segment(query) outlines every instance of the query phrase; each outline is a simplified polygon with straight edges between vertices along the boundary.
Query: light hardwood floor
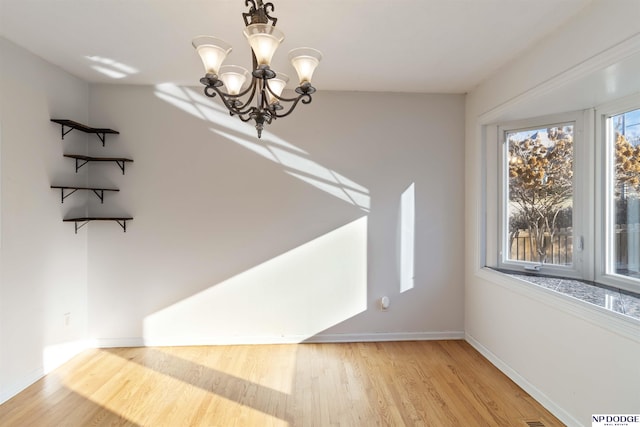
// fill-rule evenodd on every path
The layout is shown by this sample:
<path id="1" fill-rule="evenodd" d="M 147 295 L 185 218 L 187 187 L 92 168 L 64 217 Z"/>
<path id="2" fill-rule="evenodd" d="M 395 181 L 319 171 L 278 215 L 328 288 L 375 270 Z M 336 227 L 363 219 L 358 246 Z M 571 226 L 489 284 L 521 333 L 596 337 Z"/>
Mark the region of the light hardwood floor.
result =
<path id="1" fill-rule="evenodd" d="M 240 426 L 435 426 L 439 427 L 506 426 L 559 426 L 563 424 L 499 371 L 464 341 L 423 341 L 407 342 L 233 346 L 99 349 L 86 351 L 0 406 L 0 426 L 219 426 L 223 427 Z"/>

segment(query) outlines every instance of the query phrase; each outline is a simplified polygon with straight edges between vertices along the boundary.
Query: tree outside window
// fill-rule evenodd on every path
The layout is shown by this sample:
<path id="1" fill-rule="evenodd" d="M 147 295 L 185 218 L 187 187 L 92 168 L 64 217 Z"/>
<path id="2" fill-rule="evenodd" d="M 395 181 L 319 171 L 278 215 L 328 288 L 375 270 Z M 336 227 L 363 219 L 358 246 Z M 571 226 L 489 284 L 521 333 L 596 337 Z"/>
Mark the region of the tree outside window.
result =
<path id="1" fill-rule="evenodd" d="M 613 255 L 616 273 L 627 276 L 639 277 L 640 267 L 640 109 L 638 109 L 611 117 L 613 128 L 613 133 L 610 137 L 614 145 L 614 171 L 613 192 L 614 212 Z"/>
<path id="2" fill-rule="evenodd" d="M 573 136 L 574 128 L 573 123 L 555 126 L 507 132 L 505 138 L 507 146 L 508 183 L 509 254 L 507 259 L 514 260 L 569 265 L 572 261 L 573 152 L 574 141 Z"/>

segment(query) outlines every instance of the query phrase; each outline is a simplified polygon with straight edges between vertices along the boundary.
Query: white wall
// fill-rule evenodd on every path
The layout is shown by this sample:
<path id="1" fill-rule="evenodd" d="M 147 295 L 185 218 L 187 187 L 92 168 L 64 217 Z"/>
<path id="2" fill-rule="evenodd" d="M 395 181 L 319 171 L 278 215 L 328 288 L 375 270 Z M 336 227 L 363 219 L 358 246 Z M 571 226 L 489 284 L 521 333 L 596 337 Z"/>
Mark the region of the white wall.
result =
<path id="1" fill-rule="evenodd" d="M 64 150 L 85 150 L 85 136 L 71 134 L 61 142 L 60 126 L 50 122 L 50 118 L 70 118 L 85 123 L 88 118 L 88 84 L 43 61 L 0 37 L 0 171 L 1 187 L 0 210 L 1 221 L 0 314 L 0 403 L 75 353 L 82 347 L 87 332 L 87 258 L 87 237 L 83 234 L 75 235 L 72 226 L 61 221 L 69 209 L 79 209 L 84 201 L 83 195 L 74 195 L 61 204 L 59 190 L 50 189 L 51 184 L 86 183 L 86 175 L 75 176 L 73 164 L 62 156 Z"/>
<path id="2" fill-rule="evenodd" d="M 100 165 L 105 181 L 120 186 L 121 192 L 100 206 L 107 211 L 135 216 L 124 234 L 115 224 L 89 224 L 89 237 L 89 293 L 90 335 L 104 345 L 155 343 L 170 344 L 362 339 L 462 337 L 463 317 L 463 275 L 459 266 L 463 249 L 463 126 L 464 96 L 317 92 L 311 105 L 300 105 L 291 117 L 275 121 L 258 141 L 253 128 L 221 111 L 217 100 L 206 99 L 199 88 L 181 88 L 168 84 L 155 87 L 91 85 L 90 118 L 122 132 L 107 148 L 94 147 L 95 152 L 132 156 L 134 161 L 124 177 L 114 165 Z M 415 289 L 400 293 L 400 196 L 415 182 Z M 377 310 L 377 299 L 388 294 L 392 303 L 387 313 Z"/>
<path id="3" fill-rule="evenodd" d="M 458 267 L 463 246 L 463 174 L 459 159 L 463 152 L 464 96 L 339 93 L 318 93 L 311 106 L 303 106 L 290 118 L 274 123 L 261 141 L 256 140 L 253 129 L 214 109 L 196 88 L 89 85 L 5 40 L 0 38 L 0 146 L 1 162 L 0 402 L 8 398 L 86 346 L 90 336 L 100 345 L 171 344 L 462 337 L 463 315 L 463 277 Z M 413 182 L 415 189 L 415 271 L 401 272 L 401 233 L 412 229 L 401 222 L 401 199 Z M 121 131 L 121 135 L 108 137 L 104 149 L 95 137 L 73 131 L 60 141 L 60 127 L 48 119 L 64 118 Z M 72 160 L 61 157 L 63 153 L 129 156 L 135 160 L 124 176 L 115 164 L 88 164 L 75 175 Z M 98 215 L 134 215 L 125 234 L 116 223 L 92 223 L 75 232 L 61 218 L 86 212 Z M 85 183 L 115 185 L 122 192 L 106 194 L 103 206 L 91 193 L 76 193 L 60 204 L 60 192 L 49 185 Z M 384 313 L 376 308 L 382 294 L 391 297 L 391 308 Z M 400 293 L 401 273 L 415 288 Z"/>
<path id="4" fill-rule="evenodd" d="M 637 23 L 640 16 L 640 3 L 636 1 L 608 0 L 596 1 L 563 28 L 468 94 L 466 108 L 466 227 L 467 245 L 465 277 L 465 331 L 467 339 L 507 374 L 569 425 L 590 425 L 591 413 L 637 413 L 640 406 L 640 322 L 623 318 L 516 281 L 507 279 L 496 273 L 481 269 L 483 215 L 482 194 L 482 125 L 531 114 L 535 116 L 558 111 L 558 104 L 567 109 L 583 109 L 638 90 L 638 76 L 629 83 L 627 70 L 622 70 L 631 56 L 640 54 L 640 40 Z M 552 92 L 560 102 L 548 103 L 545 97 Z"/>

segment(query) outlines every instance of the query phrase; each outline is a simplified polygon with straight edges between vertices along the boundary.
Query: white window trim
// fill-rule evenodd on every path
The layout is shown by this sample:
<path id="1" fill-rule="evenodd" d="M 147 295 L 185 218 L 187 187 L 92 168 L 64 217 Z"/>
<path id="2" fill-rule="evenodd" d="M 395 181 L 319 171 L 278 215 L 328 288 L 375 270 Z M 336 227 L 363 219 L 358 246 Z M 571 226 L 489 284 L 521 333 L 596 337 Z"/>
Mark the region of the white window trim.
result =
<path id="1" fill-rule="evenodd" d="M 592 146 L 589 142 L 592 138 L 591 126 L 593 114 L 591 110 L 557 114 L 515 121 L 486 127 L 487 147 L 489 153 L 497 153 L 486 158 L 487 171 L 495 171 L 494 176 L 487 172 L 487 195 L 494 193 L 491 197 L 487 197 L 487 256 L 485 265 L 515 271 L 528 271 L 528 268 L 538 268 L 537 273 L 581 279 L 592 280 L 593 239 L 589 237 L 594 233 L 585 233 L 593 223 L 593 216 L 588 204 L 594 201 L 589 199 L 590 192 L 585 187 L 592 186 L 593 169 L 584 165 L 592 165 Z M 574 246 L 572 266 L 566 266 L 547 264 L 540 265 L 533 262 L 507 260 L 503 250 L 508 247 L 508 239 L 505 224 L 507 220 L 507 208 L 506 197 L 507 191 L 506 168 L 504 151 L 506 147 L 504 137 L 506 132 L 539 127 L 545 127 L 574 122 L 574 170 L 573 185 L 574 189 L 573 202 L 573 242 L 583 242 L 583 244 Z M 491 181 L 497 183 L 492 191 Z M 495 212 L 490 208 L 494 201 Z M 496 142 L 491 145 L 491 140 Z M 494 239 L 489 237 L 494 234 Z"/>
<path id="2" fill-rule="evenodd" d="M 561 123 L 575 122 L 574 135 L 574 209 L 573 214 L 574 242 L 582 241 L 582 251 L 577 245 L 574 249 L 574 266 L 543 265 L 537 273 L 586 280 L 636 293 L 640 293 L 640 280 L 613 273 L 612 262 L 613 253 L 608 228 L 611 212 L 609 193 L 613 177 L 611 162 L 612 151 L 607 146 L 607 119 L 612 116 L 640 108 L 640 92 L 624 98 L 599 105 L 593 109 L 576 112 L 550 115 L 498 124 L 483 126 L 484 154 L 484 207 L 485 253 L 480 265 L 519 272 L 525 271 L 525 265 L 537 265 L 531 262 L 506 261 L 500 253 L 501 248 L 507 248 L 506 230 L 503 226 L 506 216 L 506 182 L 503 178 L 505 172 L 503 135 L 505 131 L 548 126 Z"/>
<path id="3" fill-rule="evenodd" d="M 606 271 L 613 266 L 612 253 L 613 255 L 612 240 L 609 235 L 609 225 L 611 218 L 612 208 L 609 203 L 613 177 L 612 158 L 613 152 L 607 145 L 607 119 L 612 116 L 640 108 L 640 94 L 633 95 L 597 106 L 595 110 L 595 141 L 594 145 L 599 155 L 595 168 L 595 182 L 601 184 L 596 186 L 595 193 L 595 220 L 598 225 L 595 229 L 596 252 L 594 256 L 596 261 L 595 268 L 595 281 L 607 285 L 637 293 L 640 292 L 640 280 L 626 277 Z"/>

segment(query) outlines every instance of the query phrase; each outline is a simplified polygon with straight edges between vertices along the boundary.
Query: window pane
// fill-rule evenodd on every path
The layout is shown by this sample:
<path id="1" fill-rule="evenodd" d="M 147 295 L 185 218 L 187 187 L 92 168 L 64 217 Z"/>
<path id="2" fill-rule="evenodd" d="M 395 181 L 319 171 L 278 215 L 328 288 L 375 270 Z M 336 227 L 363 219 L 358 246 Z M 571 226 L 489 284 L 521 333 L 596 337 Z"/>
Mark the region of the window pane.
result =
<path id="1" fill-rule="evenodd" d="M 573 123 L 557 126 L 506 132 L 505 139 L 507 144 L 508 186 L 508 225 L 507 244 L 509 249 L 506 258 L 512 261 L 525 261 L 561 265 L 572 265 L 573 252 L 572 223 L 573 199 Z"/>
<path id="2" fill-rule="evenodd" d="M 632 277 L 640 277 L 640 152 L 640 109 L 610 117 L 613 133 L 608 139 L 615 141 L 615 173 L 613 183 L 613 205 L 614 213 L 612 217 L 615 221 L 612 246 L 614 252 L 613 257 L 616 273 Z"/>

